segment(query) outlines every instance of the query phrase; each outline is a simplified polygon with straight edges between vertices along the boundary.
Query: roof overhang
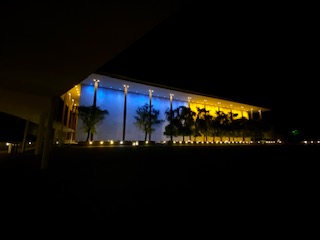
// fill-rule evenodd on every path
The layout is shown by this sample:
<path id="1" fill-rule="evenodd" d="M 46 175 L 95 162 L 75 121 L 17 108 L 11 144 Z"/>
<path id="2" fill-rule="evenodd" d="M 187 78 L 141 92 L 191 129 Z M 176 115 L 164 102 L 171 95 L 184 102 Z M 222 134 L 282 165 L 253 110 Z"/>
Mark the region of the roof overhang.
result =
<path id="1" fill-rule="evenodd" d="M 81 84 L 94 85 L 94 79 L 99 80 L 99 87 L 114 89 L 123 91 L 124 85 L 129 85 L 128 92 L 138 93 L 142 94 L 149 95 L 149 90 L 153 90 L 152 95 L 156 97 L 166 98 L 170 99 L 170 94 L 173 94 L 173 99 L 188 102 L 188 98 L 190 98 L 190 102 L 193 103 L 204 104 L 217 107 L 232 109 L 242 111 L 269 111 L 270 109 L 243 103 L 233 101 L 233 100 L 223 98 L 211 95 L 205 95 L 201 93 L 184 90 L 182 85 L 179 89 L 168 86 L 154 84 L 146 82 L 128 78 L 119 76 L 112 76 L 97 74 L 94 73 L 87 77 Z M 79 100 L 77 98 L 75 103 L 79 104 Z M 74 97 L 78 95 L 73 94 Z"/>

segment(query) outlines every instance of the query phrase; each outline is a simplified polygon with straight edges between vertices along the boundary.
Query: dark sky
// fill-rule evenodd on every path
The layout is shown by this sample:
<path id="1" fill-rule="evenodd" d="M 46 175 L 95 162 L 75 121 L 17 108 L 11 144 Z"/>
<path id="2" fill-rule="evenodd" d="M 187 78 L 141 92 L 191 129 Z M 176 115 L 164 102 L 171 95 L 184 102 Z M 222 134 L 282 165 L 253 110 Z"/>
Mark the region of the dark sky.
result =
<path id="1" fill-rule="evenodd" d="M 316 118 L 318 106 L 317 72 L 318 42 L 315 6 L 309 6 L 291 2 L 285 3 L 274 2 L 251 3 L 218 3 L 202 4 L 198 1 L 190 1 L 190 3 L 164 22 L 158 26 L 99 70 L 148 81 L 205 93 L 274 109 L 273 119 L 277 119 L 277 125 L 285 131 L 296 128 L 310 135 L 316 135 L 320 133 Z"/>

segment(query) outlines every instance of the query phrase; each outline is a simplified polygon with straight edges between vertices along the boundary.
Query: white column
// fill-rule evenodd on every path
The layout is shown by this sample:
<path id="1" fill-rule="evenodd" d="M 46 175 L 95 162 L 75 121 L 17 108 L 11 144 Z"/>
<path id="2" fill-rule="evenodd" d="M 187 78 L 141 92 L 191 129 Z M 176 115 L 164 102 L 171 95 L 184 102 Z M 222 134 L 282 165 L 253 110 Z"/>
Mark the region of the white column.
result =
<path id="1" fill-rule="evenodd" d="M 188 108 L 190 108 L 190 103 L 191 97 L 188 97 Z"/>
<path id="2" fill-rule="evenodd" d="M 67 116 L 66 125 L 67 129 L 69 127 L 70 115 L 71 107 L 70 109 L 72 99 L 71 101 L 71 93 L 68 93 L 67 106 L 68 111 L 67 112 Z"/>
<path id="3" fill-rule="evenodd" d="M 64 95 L 62 115 L 61 124 L 60 134 L 59 139 L 59 146 L 62 146 L 64 139 L 64 133 L 63 131 L 65 119 L 65 113 L 67 101 L 67 97 L 68 95 L 66 92 Z"/>
<path id="4" fill-rule="evenodd" d="M 126 123 L 126 117 L 127 101 L 127 97 L 128 87 L 129 87 L 128 85 L 124 85 L 124 106 L 123 121 L 123 135 L 122 140 L 125 141 Z"/>
<path id="5" fill-rule="evenodd" d="M 46 114 L 41 114 L 40 116 L 38 128 L 37 133 L 36 146 L 35 151 L 35 155 L 39 155 L 42 152 L 43 140 L 45 125 L 46 118 Z"/>
<path id="6" fill-rule="evenodd" d="M 97 93 L 98 87 L 100 81 L 96 79 L 92 80 L 94 81 L 94 93 L 93 106 L 96 106 L 97 97 Z"/>
<path id="7" fill-rule="evenodd" d="M 30 121 L 28 120 L 26 120 L 26 122 L 25 126 L 23 139 L 22 144 L 22 152 L 25 152 L 26 148 L 27 136 L 28 136 L 29 126 Z"/>
<path id="8" fill-rule="evenodd" d="M 170 140 L 172 143 L 173 139 L 173 130 L 172 126 L 173 114 L 172 103 L 174 94 L 170 93 L 170 124 L 171 128 L 170 131 L 171 131 L 170 136 Z"/>
<path id="9" fill-rule="evenodd" d="M 57 106 L 57 99 L 56 97 L 52 97 L 51 101 L 51 105 L 49 110 L 46 128 L 44 140 L 44 146 L 42 154 L 41 165 L 41 169 L 43 170 L 48 168 L 49 155 L 51 150 L 52 150 L 53 140 L 53 127 L 54 117 L 56 112 Z"/>
<path id="10" fill-rule="evenodd" d="M 152 121 L 151 117 L 152 111 L 152 94 L 153 90 L 149 90 L 149 128 L 150 126 L 149 132 L 150 130 L 149 135 L 149 141 L 151 141 L 151 135 Z"/>
<path id="11" fill-rule="evenodd" d="M 259 112 L 259 120 L 263 119 L 262 118 L 262 110 L 257 111 Z"/>

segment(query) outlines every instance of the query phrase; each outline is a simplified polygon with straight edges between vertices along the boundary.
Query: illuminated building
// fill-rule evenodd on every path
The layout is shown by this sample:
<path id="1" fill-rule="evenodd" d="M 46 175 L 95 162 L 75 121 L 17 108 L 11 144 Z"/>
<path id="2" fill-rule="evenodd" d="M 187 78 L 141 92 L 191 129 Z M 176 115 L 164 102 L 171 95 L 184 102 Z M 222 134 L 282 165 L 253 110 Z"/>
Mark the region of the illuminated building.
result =
<path id="1" fill-rule="evenodd" d="M 171 88 L 168 86 L 155 85 L 137 80 L 134 80 L 123 77 L 118 77 L 96 74 L 92 74 L 61 97 L 65 100 L 65 108 L 69 109 L 63 117 L 70 132 L 64 138 L 65 140 L 78 142 L 85 141 L 87 135 L 83 128 L 81 119 L 78 119 L 77 112 L 77 106 L 81 105 L 92 106 L 94 102 L 103 110 L 107 109 L 109 113 L 105 118 L 102 123 L 98 125 L 96 133 L 94 136 L 94 141 L 108 141 L 112 140 L 119 141 L 143 141 L 145 137 L 145 133 L 137 128 L 134 123 L 135 121 L 136 109 L 142 105 L 151 103 L 154 108 L 160 111 L 159 118 L 166 120 L 158 125 L 152 133 L 152 137 L 149 141 L 161 142 L 170 140 L 170 137 L 163 134 L 165 127 L 168 123 L 165 116 L 165 111 L 170 108 L 174 109 L 180 106 L 190 107 L 193 111 L 197 112 L 197 108 L 206 108 L 211 115 L 215 116 L 217 110 L 226 113 L 231 112 L 238 115 L 234 119 L 243 117 L 247 119 L 254 118 L 262 118 L 262 113 L 268 109 L 224 99 L 183 90 L 183 86 L 179 89 Z M 174 141 L 181 141 L 183 137 L 174 137 Z M 203 137 L 192 138 L 196 141 L 202 141 Z M 210 137 L 210 141 L 214 138 Z M 228 138 L 224 137 L 224 140 Z"/>

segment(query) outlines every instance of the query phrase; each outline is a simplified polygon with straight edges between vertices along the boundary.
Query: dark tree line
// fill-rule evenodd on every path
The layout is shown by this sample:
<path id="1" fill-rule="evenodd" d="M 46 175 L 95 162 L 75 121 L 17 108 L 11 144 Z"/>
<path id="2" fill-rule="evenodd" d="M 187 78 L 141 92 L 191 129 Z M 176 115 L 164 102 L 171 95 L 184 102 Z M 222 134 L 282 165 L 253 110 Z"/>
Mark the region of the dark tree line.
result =
<path id="1" fill-rule="evenodd" d="M 164 134 L 172 139 L 172 136 L 176 137 L 181 136 L 184 142 L 187 135 L 190 139 L 203 136 L 203 141 L 208 141 L 208 137 L 212 137 L 213 141 L 217 140 L 222 141 L 223 137 L 228 137 L 228 141 L 234 141 L 235 138 L 241 138 L 244 142 L 246 137 L 249 137 L 254 140 L 261 139 L 265 131 L 268 131 L 272 128 L 268 124 L 261 119 L 247 119 L 243 117 L 237 118 L 238 115 L 231 112 L 227 113 L 220 111 L 216 111 L 215 115 L 211 115 L 209 110 L 202 108 L 197 108 L 197 112 L 192 111 L 189 107 L 181 106 L 171 111 L 169 108 L 166 112 L 166 117 L 169 123 L 165 128 Z"/>
<path id="2" fill-rule="evenodd" d="M 233 141 L 237 138 L 241 138 L 245 142 L 245 138 L 249 137 L 254 140 L 261 139 L 265 131 L 269 131 L 271 127 L 261 119 L 247 119 L 243 117 L 238 118 L 238 115 L 231 112 L 226 113 L 222 111 L 215 111 L 214 116 L 205 108 L 197 108 L 197 112 L 191 110 L 191 108 L 184 106 L 180 106 L 175 109 L 167 109 L 165 112 L 165 119 L 159 119 L 160 111 L 146 103 L 136 109 L 135 121 L 134 124 L 137 128 L 145 133 L 144 140 L 151 139 L 151 135 L 155 130 L 158 125 L 167 120 L 168 124 L 165 126 L 165 130 L 163 134 L 167 136 L 172 141 L 174 137 L 182 137 L 184 142 L 186 138 L 190 139 L 202 136 L 204 141 L 208 141 L 209 137 L 214 141 L 222 141 L 223 137 L 228 137 L 228 141 Z M 81 105 L 79 108 L 79 115 L 83 122 L 84 129 L 87 134 L 87 141 L 93 140 L 93 134 L 96 133 L 96 128 L 109 113 L 107 110 L 102 110 L 98 107 L 94 106 L 87 107 Z"/>

